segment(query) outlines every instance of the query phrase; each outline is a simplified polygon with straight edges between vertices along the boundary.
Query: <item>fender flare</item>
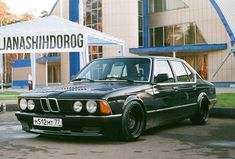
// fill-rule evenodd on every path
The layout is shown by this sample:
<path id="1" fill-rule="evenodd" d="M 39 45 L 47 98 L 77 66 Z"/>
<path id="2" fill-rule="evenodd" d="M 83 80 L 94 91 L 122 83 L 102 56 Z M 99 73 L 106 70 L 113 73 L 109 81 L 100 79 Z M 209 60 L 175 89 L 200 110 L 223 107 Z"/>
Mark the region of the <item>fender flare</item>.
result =
<path id="1" fill-rule="evenodd" d="M 142 99 L 135 95 L 130 95 L 132 96 L 128 96 L 124 103 L 123 108 L 122 106 L 123 111 L 128 104 L 129 103 L 133 101 L 136 101 L 140 103 L 144 111 L 145 112 L 146 112 L 145 105 L 144 107 L 143 100 Z"/>
<path id="2" fill-rule="evenodd" d="M 204 92 L 201 92 L 198 97 L 197 99 L 197 103 L 200 104 L 200 101 L 202 97 L 206 97 L 206 98 L 209 104 L 210 102 L 208 95 Z"/>

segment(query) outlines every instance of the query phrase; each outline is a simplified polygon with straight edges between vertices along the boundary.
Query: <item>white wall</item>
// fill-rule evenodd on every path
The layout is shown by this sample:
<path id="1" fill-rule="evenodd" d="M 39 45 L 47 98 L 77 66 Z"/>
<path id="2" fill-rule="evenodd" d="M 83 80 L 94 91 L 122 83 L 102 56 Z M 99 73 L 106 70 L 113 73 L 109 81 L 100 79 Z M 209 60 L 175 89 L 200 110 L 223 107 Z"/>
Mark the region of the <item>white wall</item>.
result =
<path id="1" fill-rule="evenodd" d="M 138 46 L 138 0 L 102 0 L 102 8 L 103 32 L 107 33 L 121 39 L 125 41 L 126 45 L 126 54 L 127 56 L 134 55 L 129 53 L 129 48 L 137 48 Z M 118 49 L 105 47 L 104 52 L 104 56 L 117 56 L 118 54 Z"/>

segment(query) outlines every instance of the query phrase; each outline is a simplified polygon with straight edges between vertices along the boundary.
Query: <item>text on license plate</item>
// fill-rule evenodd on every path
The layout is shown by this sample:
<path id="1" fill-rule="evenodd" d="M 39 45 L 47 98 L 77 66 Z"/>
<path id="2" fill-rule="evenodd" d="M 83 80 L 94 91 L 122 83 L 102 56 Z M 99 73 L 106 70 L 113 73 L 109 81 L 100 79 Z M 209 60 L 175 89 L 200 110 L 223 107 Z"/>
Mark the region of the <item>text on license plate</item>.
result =
<path id="1" fill-rule="evenodd" d="M 38 126 L 55 127 L 62 127 L 62 119 L 52 118 L 42 118 L 34 117 L 33 120 L 33 125 Z"/>

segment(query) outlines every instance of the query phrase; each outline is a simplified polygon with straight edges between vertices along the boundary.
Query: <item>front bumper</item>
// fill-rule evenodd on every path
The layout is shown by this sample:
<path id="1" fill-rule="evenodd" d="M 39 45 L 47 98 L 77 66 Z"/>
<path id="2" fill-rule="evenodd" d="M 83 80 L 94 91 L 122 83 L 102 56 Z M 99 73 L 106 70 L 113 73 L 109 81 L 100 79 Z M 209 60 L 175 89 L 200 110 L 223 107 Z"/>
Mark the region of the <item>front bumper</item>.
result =
<path id="1" fill-rule="evenodd" d="M 30 113 L 16 112 L 15 114 L 17 118 L 21 123 L 22 125 L 22 129 L 27 132 L 39 134 L 51 135 L 68 136 L 102 136 L 107 134 L 105 133 L 110 133 L 110 131 L 115 131 L 120 127 L 121 123 L 121 114 L 104 116 L 91 116 L 69 115 L 54 115 L 44 114 L 46 115 Z M 57 127 L 51 127 L 37 126 L 33 125 L 33 117 L 46 118 L 57 118 L 62 119 L 63 125 L 63 126 L 59 128 Z"/>

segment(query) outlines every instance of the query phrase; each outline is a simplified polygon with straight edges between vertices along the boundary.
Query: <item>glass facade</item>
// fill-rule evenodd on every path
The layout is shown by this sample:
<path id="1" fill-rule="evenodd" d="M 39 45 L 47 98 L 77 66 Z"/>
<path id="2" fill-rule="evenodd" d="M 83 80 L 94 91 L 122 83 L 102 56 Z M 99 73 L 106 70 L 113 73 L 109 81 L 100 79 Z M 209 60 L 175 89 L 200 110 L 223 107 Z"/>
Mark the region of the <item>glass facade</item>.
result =
<path id="1" fill-rule="evenodd" d="M 154 32 L 155 46 L 158 47 L 163 46 L 163 40 L 164 42 L 163 37 L 164 33 L 162 32 L 164 31 L 162 27 L 158 28 L 156 28 L 155 27 Z"/>
<path id="2" fill-rule="evenodd" d="M 150 13 L 159 12 L 169 11 L 171 10 L 180 9 L 188 7 L 182 0 L 149 0 L 149 11 Z"/>
<path id="3" fill-rule="evenodd" d="M 139 30 L 139 41 L 138 39 L 139 43 L 139 47 L 143 47 L 143 35 L 144 37 L 143 32 L 144 34 L 143 29 L 143 0 L 138 0 L 138 18 L 139 28 L 138 26 Z"/>
<path id="4" fill-rule="evenodd" d="M 197 44 L 206 43 L 206 42 L 200 31 L 195 23 L 186 23 L 182 24 L 178 24 L 167 26 L 154 28 L 150 28 L 149 31 L 149 47 L 156 47 L 169 46 L 186 45 L 190 45 Z"/>
<path id="5" fill-rule="evenodd" d="M 102 31 L 102 0 L 83 0 L 84 8 L 84 25 L 86 25 L 86 26 L 99 31 Z M 103 50 L 102 46 L 89 46 L 89 59 L 90 61 L 94 59 L 103 57 Z"/>

